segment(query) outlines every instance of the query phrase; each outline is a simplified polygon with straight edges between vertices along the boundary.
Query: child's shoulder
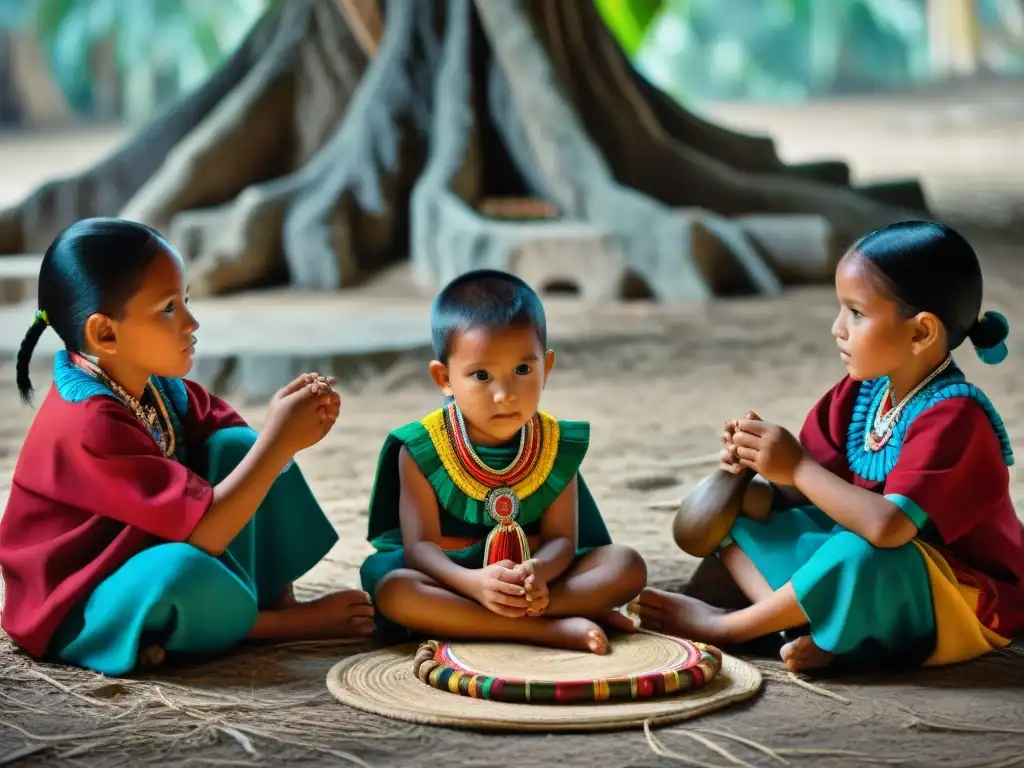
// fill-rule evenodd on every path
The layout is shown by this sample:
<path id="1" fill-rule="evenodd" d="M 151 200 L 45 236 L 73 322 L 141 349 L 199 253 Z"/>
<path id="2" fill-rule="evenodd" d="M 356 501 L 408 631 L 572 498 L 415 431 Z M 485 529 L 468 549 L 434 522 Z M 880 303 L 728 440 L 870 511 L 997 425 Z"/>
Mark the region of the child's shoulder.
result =
<path id="1" fill-rule="evenodd" d="M 551 425 L 552 429 L 557 428 L 559 443 L 564 445 L 566 443 L 578 443 L 589 444 L 591 426 L 589 421 L 557 419 L 546 412 L 541 411 L 539 414 L 541 418 L 541 423 Z"/>
<path id="2" fill-rule="evenodd" d="M 963 450 L 975 450 L 980 446 L 999 450 L 1007 467 L 1015 463 L 1009 434 L 1001 417 L 994 405 L 984 392 L 964 379 L 958 379 L 931 389 L 912 412 L 908 414 L 908 437 L 912 434 L 926 443 L 939 440 L 949 446 L 963 446 Z"/>
<path id="3" fill-rule="evenodd" d="M 58 424 L 62 426 L 61 432 L 66 434 L 78 427 L 96 426 L 101 422 L 106 422 L 123 412 L 125 408 L 111 391 L 98 389 L 94 391 L 80 392 L 65 392 L 54 383 L 47 393 L 35 416 L 34 425 L 46 426 Z"/>
<path id="4" fill-rule="evenodd" d="M 425 417 L 406 422 L 390 430 L 387 437 L 396 439 L 400 442 L 404 443 L 410 440 L 422 439 L 428 435 L 428 430 L 440 419 L 443 423 L 443 409 L 438 409 L 428 413 Z"/>
<path id="5" fill-rule="evenodd" d="M 26 472 L 35 473 L 41 466 L 50 466 L 53 461 L 85 461 L 94 455 L 103 455 L 111 445 L 119 444 L 126 440 L 126 429 L 129 433 L 141 428 L 141 423 L 129 421 L 135 418 L 113 397 L 97 395 L 75 400 L 64 398 L 53 384 L 39 407 L 22 444 L 15 472 L 19 476 Z M 127 439 L 132 439 L 135 435 L 128 434 Z"/>

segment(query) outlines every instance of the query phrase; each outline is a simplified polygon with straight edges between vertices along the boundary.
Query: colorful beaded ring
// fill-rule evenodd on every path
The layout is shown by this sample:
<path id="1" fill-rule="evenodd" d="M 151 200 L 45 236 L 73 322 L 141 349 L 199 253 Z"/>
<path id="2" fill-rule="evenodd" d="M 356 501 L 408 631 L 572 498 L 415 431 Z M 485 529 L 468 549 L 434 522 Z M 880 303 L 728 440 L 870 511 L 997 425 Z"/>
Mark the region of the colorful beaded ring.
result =
<path id="1" fill-rule="evenodd" d="M 622 701 L 677 695 L 705 686 L 717 677 L 722 668 L 722 654 L 719 648 L 678 638 L 658 635 L 659 641 L 678 644 L 677 660 L 663 668 L 648 669 L 640 673 L 604 678 L 558 681 L 534 679 L 519 679 L 489 674 L 472 669 L 459 659 L 451 642 L 428 640 L 420 645 L 414 659 L 413 672 L 420 681 L 437 689 L 469 697 L 512 703 L 536 703 L 547 704 Z"/>

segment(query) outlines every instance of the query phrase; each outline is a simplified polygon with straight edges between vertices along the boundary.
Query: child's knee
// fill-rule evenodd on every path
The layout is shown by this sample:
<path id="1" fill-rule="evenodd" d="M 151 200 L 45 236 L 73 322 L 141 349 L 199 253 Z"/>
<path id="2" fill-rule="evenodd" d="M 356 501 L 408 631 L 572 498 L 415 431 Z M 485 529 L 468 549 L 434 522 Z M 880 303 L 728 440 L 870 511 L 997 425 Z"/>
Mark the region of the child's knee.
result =
<path id="1" fill-rule="evenodd" d="M 751 518 L 743 516 L 738 516 L 734 522 L 725 541 L 735 537 L 738 531 L 742 537 L 744 532 L 752 531 L 755 536 L 759 528 L 763 531 L 765 524 L 762 522 L 756 521 Z"/>
<path id="2" fill-rule="evenodd" d="M 248 586 L 217 559 L 188 544 L 180 543 L 168 543 L 154 547 L 144 553 L 150 561 L 147 565 L 148 578 L 158 583 L 158 600 L 150 607 L 151 615 L 161 617 L 173 616 L 184 645 L 211 648 L 230 645 L 243 639 L 257 618 L 258 608 L 255 596 Z"/>
<path id="3" fill-rule="evenodd" d="M 246 604 L 251 601 L 255 607 L 255 600 L 251 592 L 239 578 L 217 559 L 189 544 L 173 543 L 158 546 L 163 550 L 161 558 L 164 564 L 164 585 L 167 597 L 173 601 L 191 604 L 206 604 L 212 606 Z"/>
<path id="4" fill-rule="evenodd" d="M 425 578 L 423 574 L 411 569 L 402 568 L 391 571 L 383 576 L 376 585 L 374 592 L 377 597 L 383 596 L 392 597 L 397 594 L 401 595 L 406 593 L 410 587 L 422 582 Z"/>
<path id="5" fill-rule="evenodd" d="M 258 433 L 250 427 L 244 426 L 235 426 L 221 429 L 213 433 L 209 438 L 206 445 L 207 451 L 216 451 L 223 460 L 237 464 L 246 456 L 258 439 Z"/>
<path id="6" fill-rule="evenodd" d="M 391 571 L 383 576 L 376 584 L 372 596 L 374 602 L 378 609 L 386 614 L 397 610 L 401 611 L 402 606 L 410 599 L 415 597 L 415 587 L 425 581 L 424 575 L 414 570 L 402 568 Z"/>
<path id="7" fill-rule="evenodd" d="M 839 553 L 841 558 L 849 566 L 862 570 L 879 570 L 891 567 L 901 568 L 907 547 L 914 547 L 910 543 L 898 548 L 883 548 L 875 546 L 863 537 L 851 531 L 840 531 L 835 534 L 828 543 Z"/>
<path id="8" fill-rule="evenodd" d="M 376 600 L 376 593 L 379 583 L 395 572 L 407 568 L 403 550 L 393 550 L 395 551 L 377 552 L 372 554 L 363 561 L 360 567 L 360 580 L 363 590 L 369 594 L 372 600 Z"/>
<path id="9" fill-rule="evenodd" d="M 611 556 L 616 565 L 624 584 L 635 585 L 638 592 L 647 585 L 647 566 L 645 561 L 638 551 L 629 546 L 618 544 L 613 544 L 609 546 Z"/>
<path id="10" fill-rule="evenodd" d="M 592 551 L 600 558 L 599 564 L 594 564 L 618 587 L 633 594 L 637 594 L 647 586 L 647 565 L 641 555 L 634 549 L 628 546 L 620 544 L 609 544 Z"/>

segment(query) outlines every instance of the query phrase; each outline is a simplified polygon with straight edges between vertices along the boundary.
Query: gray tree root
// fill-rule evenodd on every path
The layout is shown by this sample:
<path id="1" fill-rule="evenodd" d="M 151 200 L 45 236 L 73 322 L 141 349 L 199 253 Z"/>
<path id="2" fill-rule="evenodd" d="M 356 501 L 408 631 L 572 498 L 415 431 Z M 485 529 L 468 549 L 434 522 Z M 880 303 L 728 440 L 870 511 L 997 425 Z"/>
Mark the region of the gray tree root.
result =
<path id="1" fill-rule="evenodd" d="M 120 214 L 163 230 L 187 259 L 194 293 L 217 294 L 281 282 L 318 291 L 355 285 L 409 252 L 417 281 L 427 293 L 469 269 L 487 266 L 510 270 L 542 288 L 573 284 L 585 298 L 604 299 L 623 295 L 639 282 L 658 300 L 700 300 L 732 292 L 778 293 L 784 284 L 828 280 L 843 249 L 853 238 L 880 225 L 919 214 L 927 207 L 919 184 L 906 181 L 853 190 L 846 165 L 835 161 L 790 167 L 780 161 L 771 138 L 746 135 L 712 124 L 675 103 L 635 71 L 589 0 L 289 0 L 267 15 L 211 80 L 88 172 L 45 184 L 16 207 L 0 213 L 0 254 L 42 251 L 61 228 L 84 216 Z M 525 197 L 536 220 L 508 219 L 509 199 Z"/>
<path id="2" fill-rule="evenodd" d="M 193 290 L 198 294 L 224 293 L 287 278 L 281 233 L 289 204 L 314 181 L 317 170 L 323 166 L 326 146 L 360 84 L 368 61 L 332 0 L 305 0 L 289 8 L 292 16 L 263 63 L 181 147 L 181 151 L 166 164 L 164 173 L 124 211 L 124 216 L 141 220 L 167 232 L 170 239 L 192 263 L 190 268 Z"/>
<path id="3" fill-rule="evenodd" d="M 283 225 L 284 249 L 292 284 L 310 289 L 331 290 L 358 281 L 363 269 L 377 267 L 394 254 L 397 236 L 403 232 L 406 215 L 404 203 L 422 165 L 424 132 L 429 116 L 429 78 L 437 48 L 422 43 L 436 35 L 432 3 L 388 3 L 384 36 L 373 62 L 366 70 L 343 121 L 313 161 L 303 171 L 305 181 L 288 204 Z"/>

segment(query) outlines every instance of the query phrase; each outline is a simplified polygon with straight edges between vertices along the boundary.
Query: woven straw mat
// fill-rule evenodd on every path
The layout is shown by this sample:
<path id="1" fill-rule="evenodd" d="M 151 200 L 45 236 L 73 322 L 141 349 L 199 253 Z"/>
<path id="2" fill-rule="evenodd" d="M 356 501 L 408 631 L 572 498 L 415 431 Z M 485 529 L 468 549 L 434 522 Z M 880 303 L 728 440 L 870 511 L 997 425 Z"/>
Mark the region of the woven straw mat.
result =
<path id="1" fill-rule="evenodd" d="M 763 679 L 756 667 L 724 654 L 722 670 L 715 680 L 700 688 L 673 696 L 618 702 L 588 702 L 567 704 L 507 703 L 473 698 L 435 689 L 413 676 L 413 660 L 418 644 L 406 644 L 355 655 L 339 662 L 327 674 L 327 688 L 341 702 L 360 710 L 407 722 L 482 730 L 531 731 L 592 731 L 643 727 L 645 720 L 656 726 L 681 721 L 746 700 L 758 693 Z M 506 643 L 461 642 L 452 645 L 461 660 L 474 670 L 499 677 L 555 681 L 611 677 L 637 674 L 667 668 L 682 661 L 684 651 L 677 643 L 652 632 L 615 636 L 608 656 Z"/>

